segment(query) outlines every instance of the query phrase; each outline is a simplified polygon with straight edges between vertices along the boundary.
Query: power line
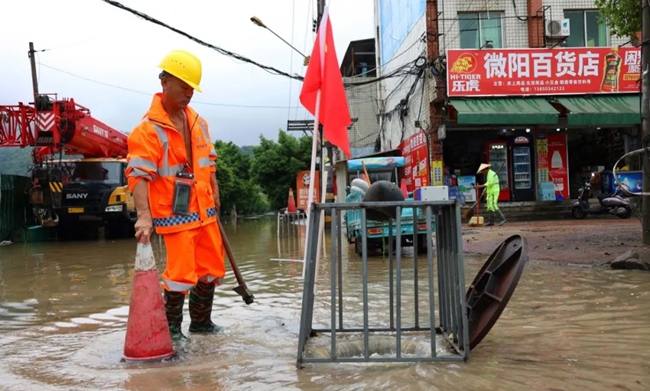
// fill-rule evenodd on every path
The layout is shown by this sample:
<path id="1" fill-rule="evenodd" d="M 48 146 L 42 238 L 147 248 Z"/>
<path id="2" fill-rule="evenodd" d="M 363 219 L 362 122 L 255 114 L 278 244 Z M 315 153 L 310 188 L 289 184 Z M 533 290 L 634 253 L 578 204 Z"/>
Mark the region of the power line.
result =
<path id="1" fill-rule="evenodd" d="M 184 36 L 189 39 L 214 50 L 226 56 L 231 57 L 244 62 L 252 64 L 259 67 L 272 74 L 284 76 L 297 80 L 304 81 L 304 77 L 296 74 L 292 75 L 288 73 L 279 70 L 275 68 L 258 63 L 248 58 L 227 50 L 218 47 L 203 41 L 195 37 L 176 28 L 170 26 L 148 15 L 125 6 L 118 2 L 113 0 L 100 0 L 102 1 L 140 17 L 150 22 L 166 28 Z M 366 84 L 375 83 L 388 78 L 399 76 L 399 73 L 391 73 L 391 74 L 377 78 L 370 81 L 358 83 L 344 83 L 346 87 L 355 86 Z"/>
<path id="2" fill-rule="evenodd" d="M 120 89 L 125 91 L 148 96 L 152 96 L 152 94 L 145 92 L 100 81 L 79 75 L 60 69 L 39 62 L 38 65 L 81 79 L 94 83 L 114 88 Z M 229 104 L 210 102 L 192 101 L 193 104 L 200 104 L 204 105 L 226 107 L 260 109 L 278 109 L 299 108 L 302 106 L 280 106 L 258 105 L 245 105 Z"/>
<path id="3" fill-rule="evenodd" d="M 292 0 L 292 17 L 291 40 L 291 46 L 293 49 L 294 42 L 295 20 L 295 0 Z M 289 80 L 289 105 L 291 104 L 293 85 L 293 80 Z M 291 50 L 290 55 L 290 73 L 293 69 L 294 50 Z M 291 116 L 291 108 L 289 108 L 287 117 L 290 118 Z"/>
<path id="4" fill-rule="evenodd" d="M 201 45 L 212 49 L 223 55 L 257 66 L 270 73 L 287 77 L 298 80 L 304 80 L 304 78 L 296 74 L 292 75 L 288 73 L 279 70 L 273 67 L 258 63 L 248 58 L 222 48 L 212 45 L 189 34 L 176 28 L 170 26 L 144 13 L 125 6 L 118 2 L 113 0 L 101 0 L 104 2 L 121 9 L 129 12 L 147 21 L 168 29 L 186 37 L 191 40 L 196 42 Z"/>

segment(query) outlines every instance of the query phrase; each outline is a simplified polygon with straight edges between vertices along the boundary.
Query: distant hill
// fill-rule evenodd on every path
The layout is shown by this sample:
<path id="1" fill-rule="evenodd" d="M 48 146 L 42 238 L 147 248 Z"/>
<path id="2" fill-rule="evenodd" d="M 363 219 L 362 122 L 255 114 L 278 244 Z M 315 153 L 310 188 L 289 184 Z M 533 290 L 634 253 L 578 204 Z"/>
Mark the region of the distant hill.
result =
<path id="1" fill-rule="evenodd" d="M 256 146 L 242 146 L 241 145 L 240 150 L 244 155 L 252 156 L 251 157 L 254 155 L 253 150 L 253 148 Z"/>
<path id="2" fill-rule="evenodd" d="M 31 157 L 32 147 L 21 148 L 15 147 L 8 147 L 4 148 L 0 148 L 0 175 L 13 175 L 31 177 L 32 155 Z M 253 157 L 253 150 L 254 146 L 243 146 L 239 148 L 243 154 Z"/>
<path id="3" fill-rule="evenodd" d="M 5 175 L 14 175 L 28 177 L 32 176 L 30 171 L 32 164 L 31 147 L 22 148 L 12 147 L 8 147 L 4 148 L 0 148 L 0 174 Z"/>

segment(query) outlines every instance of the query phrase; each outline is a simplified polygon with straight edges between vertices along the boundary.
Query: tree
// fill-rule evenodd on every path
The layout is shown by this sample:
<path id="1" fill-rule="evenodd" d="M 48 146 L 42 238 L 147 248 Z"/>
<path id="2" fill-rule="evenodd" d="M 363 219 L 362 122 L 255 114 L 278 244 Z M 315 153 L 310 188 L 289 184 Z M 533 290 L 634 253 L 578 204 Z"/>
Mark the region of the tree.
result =
<path id="1" fill-rule="evenodd" d="M 638 34 L 641 30 L 641 23 L 640 0 L 596 0 L 595 3 L 610 30 L 610 34 L 617 37 L 623 37 L 630 38 L 634 44 L 638 41 Z"/>
<path id="2" fill-rule="evenodd" d="M 217 176 L 219 183 L 220 193 L 221 209 L 222 213 L 227 213 L 236 208 L 238 214 L 246 215 L 263 213 L 269 210 L 269 205 L 261 191 L 260 185 L 255 184 L 251 177 L 251 171 L 252 159 L 250 156 L 243 154 L 240 148 L 231 142 L 225 143 L 223 141 L 217 140 L 214 144 L 218 154 L 217 165 Z"/>
<path id="3" fill-rule="evenodd" d="M 253 148 L 254 152 L 254 158 L 252 168 L 252 176 L 265 192 L 272 208 L 277 209 L 286 207 L 289 187 L 295 190 L 296 174 L 302 170 L 309 169 L 311 157 L 311 138 L 307 137 L 296 138 L 279 129 L 278 142 L 266 138 L 260 134 L 260 145 Z"/>

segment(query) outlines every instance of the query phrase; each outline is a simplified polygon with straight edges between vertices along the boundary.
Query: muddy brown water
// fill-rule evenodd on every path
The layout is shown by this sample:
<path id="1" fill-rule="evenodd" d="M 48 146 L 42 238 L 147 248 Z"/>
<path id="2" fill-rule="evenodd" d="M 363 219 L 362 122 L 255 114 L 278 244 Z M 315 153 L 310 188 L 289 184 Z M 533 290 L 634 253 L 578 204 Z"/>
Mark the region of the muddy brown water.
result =
<path id="1" fill-rule="evenodd" d="M 231 290 L 236 284 L 230 273 L 225 285 L 217 290 L 213 315 L 214 322 L 227 327 L 226 333 L 213 336 L 193 336 L 174 362 L 135 366 L 121 363 L 132 281 L 135 244 L 133 240 L 28 244 L 16 244 L 0 248 L 0 390 L 386 390 L 638 390 L 650 390 L 650 273 L 586 268 L 569 268 L 529 262 L 508 306 L 488 336 L 472 351 L 469 363 L 367 364 L 309 364 L 301 370 L 295 369 L 302 288 L 302 264 L 293 262 L 278 262 L 271 258 L 300 258 L 300 241 L 277 240 L 274 221 L 262 219 L 225 225 L 242 272 L 257 300 L 249 307 Z M 351 245 L 344 264 L 347 284 L 358 284 L 361 269 Z M 467 286 L 487 257 L 465 257 Z M 386 268 L 380 258 L 369 263 L 369 279 L 382 279 Z M 159 271 L 164 263 L 164 247 L 153 240 Z M 184 329 L 189 325 L 186 311 Z"/>

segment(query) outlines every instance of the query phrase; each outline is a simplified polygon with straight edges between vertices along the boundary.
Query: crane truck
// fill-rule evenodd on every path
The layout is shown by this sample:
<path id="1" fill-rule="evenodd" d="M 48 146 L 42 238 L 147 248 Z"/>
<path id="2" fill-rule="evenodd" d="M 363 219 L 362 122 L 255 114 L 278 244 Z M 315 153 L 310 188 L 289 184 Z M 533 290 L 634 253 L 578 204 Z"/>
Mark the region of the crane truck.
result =
<path id="1" fill-rule="evenodd" d="M 36 221 L 44 227 L 56 227 L 58 238 L 67 237 L 87 230 L 88 225 L 95 227 L 105 226 L 106 235 L 115 238 L 131 235 L 136 218 L 135 205 L 128 189 L 126 176 L 127 134 L 110 127 L 92 116 L 89 109 L 76 103 L 72 98 L 58 98 L 56 94 L 36 94 L 33 103 L 27 104 L 20 102 L 16 105 L 0 105 L 0 147 L 32 147 L 31 187 L 28 191 L 30 204 Z"/>

